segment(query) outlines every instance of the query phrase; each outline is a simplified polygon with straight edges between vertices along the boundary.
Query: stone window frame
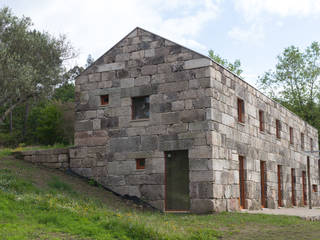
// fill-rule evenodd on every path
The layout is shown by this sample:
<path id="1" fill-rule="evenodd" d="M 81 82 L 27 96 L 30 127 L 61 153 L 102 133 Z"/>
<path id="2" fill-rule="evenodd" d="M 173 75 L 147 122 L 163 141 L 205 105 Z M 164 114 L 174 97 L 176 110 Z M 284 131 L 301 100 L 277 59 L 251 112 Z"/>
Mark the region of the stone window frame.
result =
<path id="1" fill-rule="evenodd" d="M 265 130 L 265 125 L 264 116 L 264 112 L 263 110 L 259 110 L 259 128 L 260 132 L 264 132 Z"/>
<path id="2" fill-rule="evenodd" d="M 277 139 L 281 139 L 281 121 L 278 119 L 276 119 L 276 137 Z"/>
<path id="3" fill-rule="evenodd" d="M 101 106 L 105 106 L 109 104 L 109 95 L 107 94 L 103 95 L 100 95 L 100 104 Z"/>
<path id="4" fill-rule="evenodd" d="M 301 149 L 304 150 L 304 144 L 305 146 L 304 139 L 304 134 L 305 133 L 301 132 Z"/>
<path id="5" fill-rule="evenodd" d="M 149 120 L 150 118 L 150 96 L 148 95 L 144 95 L 146 96 L 139 96 L 131 97 L 131 104 L 132 102 L 131 109 L 131 113 L 132 111 L 131 117 L 132 121 L 138 121 Z M 135 113 L 135 105 L 134 101 L 139 99 L 147 99 L 146 103 L 148 103 L 148 117 L 142 118 L 138 118 Z"/>
<path id="6" fill-rule="evenodd" d="M 238 122 L 243 123 L 245 123 L 245 104 L 243 99 L 239 98 L 237 98 L 237 106 L 238 118 Z"/>
<path id="7" fill-rule="evenodd" d="M 144 158 L 139 158 L 134 160 L 136 160 L 136 169 L 139 170 L 144 170 L 145 169 L 145 165 L 146 159 Z"/>
<path id="8" fill-rule="evenodd" d="M 294 138 L 293 127 L 289 127 L 289 141 L 292 146 L 294 143 Z"/>

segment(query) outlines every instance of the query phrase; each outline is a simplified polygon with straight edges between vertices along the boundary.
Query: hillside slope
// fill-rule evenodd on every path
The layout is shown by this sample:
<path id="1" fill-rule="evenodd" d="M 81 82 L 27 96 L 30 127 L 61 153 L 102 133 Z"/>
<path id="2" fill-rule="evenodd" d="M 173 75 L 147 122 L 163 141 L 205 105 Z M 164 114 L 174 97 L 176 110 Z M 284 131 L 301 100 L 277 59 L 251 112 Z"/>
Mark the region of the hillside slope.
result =
<path id="1" fill-rule="evenodd" d="M 164 214 L 141 207 L 132 202 L 116 196 L 100 187 L 93 186 L 92 182 L 54 170 L 43 168 L 14 158 L 10 156 L 0 157 L 0 240 L 15 239 L 130 239 L 247 239 L 320 239 L 320 222 L 308 222 L 295 217 L 273 216 L 236 213 L 228 213 L 205 215 L 177 214 Z"/>

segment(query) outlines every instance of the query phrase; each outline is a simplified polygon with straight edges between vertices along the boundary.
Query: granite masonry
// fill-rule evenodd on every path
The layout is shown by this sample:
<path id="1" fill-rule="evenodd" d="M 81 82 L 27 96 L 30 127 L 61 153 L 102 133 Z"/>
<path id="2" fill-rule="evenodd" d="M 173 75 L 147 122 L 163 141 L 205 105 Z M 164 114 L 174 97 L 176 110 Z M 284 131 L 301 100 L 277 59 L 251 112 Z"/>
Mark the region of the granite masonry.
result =
<path id="1" fill-rule="evenodd" d="M 120 194 L 139 197 L 160 210 L 188 211 L 192 212 L 235 211 L 241 208 L 256 209 L 263 207 L 273 208 L 307 205 L 310 193 L 313 205 L 320 206 L 319 183 L 319 166 L 318 153 L 310 153 L 311 148 L 318 151 L 318 133 L 316 129 L 276 102 L 270 99 L 244 81 L 209 58 L 140 28 L 136 28 L 83 72 L 76 80 L 76 106 L 75 147 L 70 150 L 70 168 L 79 174 L 92 179 Z M 306 167 L 309 160 L 310 168 Z"/>

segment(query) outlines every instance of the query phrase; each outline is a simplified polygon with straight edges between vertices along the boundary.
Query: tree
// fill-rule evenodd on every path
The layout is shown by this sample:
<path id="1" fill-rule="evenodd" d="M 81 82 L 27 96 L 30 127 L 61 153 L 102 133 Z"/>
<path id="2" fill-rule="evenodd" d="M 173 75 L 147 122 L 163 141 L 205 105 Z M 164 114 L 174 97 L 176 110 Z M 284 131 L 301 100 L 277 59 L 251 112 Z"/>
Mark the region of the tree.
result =
<path id="1" fill-rule="evenodd" d="M 209 57 L 214 61 L 220 64 L 225 67 L 232 72 L 241 77 L 241 73 L 244 71 L 241 68 L 241 63 L 239 59 L 236 59 L 233 64 L 226 59 L 223 59 L 220 55 L 216 54 L 213 50 L 209 50 Z"/>
<path id="2" fill-rule="evenodd" d="M 307 121 L 311 123 L 316 119 L 314 115 L 320 92 L 319 90 L 320 70 L 320 46 L 318 42 L 314 42 L 303 51 L 293 45 L 285 49 L 282 54 L 277 57 L 278 61 L 274 71 L 270 70 L 258 79 L 259 87 L 271 97 L 283 103 L 284 105 Z"/>
<path id="3" fill-rule="evenodd" d="M 94 63 L 94 59 L 90 53 L 87 58 L 85 67 L 87 68 L 88 67 L 93 63 Z"/>
<path id="4" fill-rule="evenodd" d="M 39 98 L 51 94 L 54 86 L 61 83 L 64 70 L 63 63 L 65 60 L 75 57 L 74 50 L 64 36 L 56 38 L 45 32 L 41 32 L 31 29 L 32 24 L 30 19 L 25 17 L 19 18 L 12 15 L 11 11 L 7 7 L 0 10 L 0 103 L 2 107 L 0 114 L 0 125 L 14 108 L 29 101 L 31 99 Z"/>

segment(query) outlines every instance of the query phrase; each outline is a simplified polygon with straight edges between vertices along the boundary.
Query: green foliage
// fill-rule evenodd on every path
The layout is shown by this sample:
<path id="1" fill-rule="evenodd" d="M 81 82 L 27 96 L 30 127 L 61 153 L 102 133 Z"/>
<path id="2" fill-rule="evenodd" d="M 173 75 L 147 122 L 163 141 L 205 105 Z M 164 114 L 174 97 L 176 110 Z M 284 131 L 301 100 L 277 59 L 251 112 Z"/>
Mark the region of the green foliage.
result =
<path id="1" fill-rule="evenodd" d="M 66 102 L 74 102 L 75 98 L 75 87 L 73 83 L 64 83 L 64 84 L 60 86 L 61 87 L 55 89 L 53 96 L 53 99 L 57 101 Z"/>
<path id="2" fill-rule="evenodd" d="M 36 129 L 36 135 L 39 141 L 40 142 L 46 145 L 52 144 L 60 142 L 63 142 L 62 133 L 58 126 L 62 124 L 62 115 L 56 105 L 52 104 L 48 104 L 48 105 L 41 109 L 40 109 L 37 121 L 38 125 Z"/>
<path id="3" fill-rule="evenodd" d="M 0 112 L 0 123 L 2 123 L 8 114 L 16 107 L 27 102 L 31 99 L 38 99 L 51 94 L 52 87 L 62 82 L 62 73 L 64 72 L 63 61 L 73 57 L 74 53 L 72 48 L 64 36 L 56 38 L 47 33 L 38 31 L 31 28 L 32 24 L 30 19 L 26 17 L 15 17 L 7 7 L 0 9 L 0 103 L 2 107 L 2 112 Z"/>
<path id="4" fill-rule="evenodd" d="M 209 57 L 214 61 L 220 64 L 225 67 L 232 72 L 241 77 L 241 73 L 244 71 L 241 68 L 241 63 L 239 59 L 236 59 L 234 62 L 234 63 L 229 62 L 228 60 L 223 58 L 219 55 L 214 52 L 213 50 L 209 50 Z"/>
<path id="5" fill-rule="evenodd" d="M 51 189 L 63 192 L 74 193 L 75 193 L 70 185 L 64 182 L 57 177 L 55 176 L 54 175 L 48 183 L 48 185 Z"/>
<path id="6" fill-rule="evenodd" d="M 14 147 L 18 145 L 21 142 L 22 138 L 21 133 L 18 131 L 14 131 L 10 133 L 0 133 L 0 146 L 7 147 Z"/>
<path id="7" fill-rule="evenodd" d="M 9 170 L 5 169 L 0 169 L 0 191 L 9 192 L 19 194 L 30 192 L 32 191 L 36 191 L 36 189 L 32 184 L 31 182 L 24 179 L 18 178 Z"/>
<path id="8" fill-rule="evenodd" d="M 265 93 L 282 104 L 312 125 L 320 130 L 320 107 L 319 103 L 320 97 L 320 46 L 318 42 L 314 42 L 303 51 L 297 47 L 291 46 L 285 49 L 278 57 L 278 62 L 275 67 L 275 70 L 270 70 L 258 79 L 258 85 Z"/>
<path id="9" fill-rule="evenodd" d="M 162 214 L 157 212 L 141 211 L 128 208 L 123 201 L 117 198 L 107 204 L 96 201 L 92 195 L 92 190 L 98 188 L 91 188 L 87 184 L 69 176 L 64 178 L 77 185 L 77 195 L 74 195 L 70 186 L 60 173 L 57 178 L 54 172 L 33 167 L 31 173 L 27 163 L 18 161 L 22 164 L 10 165 L 12 170 L 0 169 L 0 236 L 4 239 L 87 239 L 130 239 L 183 240 L 240 239 L 254 239 L 267 238 L 272 233 L 275 239 L 319 239 L 320 234 L 319 229 L 320 223 L 305 221 L 296 217 L 238 213 L 228 213 L 201 215 L 187 214 Z M 101 190 L 101 198 L 106 199 L 113 198 L 108 192 Z M 40 172 L 45 176 L 41 179 L 36 178 L 31 182 L 28 176 L 37 176 Z M 38 182 L 42 182 L 38 188 L 33 185 Z M 2 160 L 0 164 L 0 168 L 5 168 Z M 80 185 L 87 186 L 82 190 Z M 53 176 L 46 179 L 47 175 Z M 11 158 L 10 162 L 15 162 Z M 51 186 L 48 190 L 47 185 Z"/>

